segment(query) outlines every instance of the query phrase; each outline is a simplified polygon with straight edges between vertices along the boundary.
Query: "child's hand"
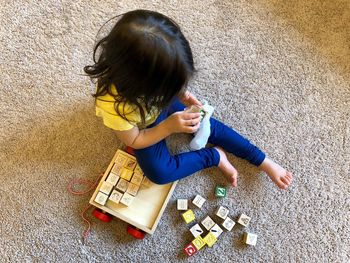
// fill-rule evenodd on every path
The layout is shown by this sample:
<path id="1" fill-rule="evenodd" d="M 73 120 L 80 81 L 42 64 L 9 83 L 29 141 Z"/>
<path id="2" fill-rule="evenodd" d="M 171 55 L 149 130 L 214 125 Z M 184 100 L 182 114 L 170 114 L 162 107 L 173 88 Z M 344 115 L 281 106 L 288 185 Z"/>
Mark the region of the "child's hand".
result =
<path id="1" fill-rule="evenodd" d="M 201 107 L 202 105 L 202 103 L 198 101 L 196 97 L 191 93 L 188 91 L 186 91 L 186 92 L 179 96 L 180 101 L 185 105 L 188 106 L 195 105 Z"/>
<path id="2" fill-rule="evenodd" d="M 169 132 L 170 133 L 193 133 L 197 131 L 200 125 L 201 115 L 200 113 L 191 113 L 183 111 L 179 111 L 174 113 L 168 117 L 165 121 L 165 125 Z"/>

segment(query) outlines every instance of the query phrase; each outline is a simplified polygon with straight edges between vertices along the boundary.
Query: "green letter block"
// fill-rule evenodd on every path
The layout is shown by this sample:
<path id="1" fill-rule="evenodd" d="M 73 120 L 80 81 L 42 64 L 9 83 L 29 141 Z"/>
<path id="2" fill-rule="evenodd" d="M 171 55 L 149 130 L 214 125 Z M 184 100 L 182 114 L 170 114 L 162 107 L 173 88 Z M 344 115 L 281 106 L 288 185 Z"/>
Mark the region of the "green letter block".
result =
<path id="1" fill-rule="evenodd" d="M 226 189 L 225 187 L 217 186 L 216 185 L 215 192 L 215 196 L 218 197 L 226 197 Z"/>

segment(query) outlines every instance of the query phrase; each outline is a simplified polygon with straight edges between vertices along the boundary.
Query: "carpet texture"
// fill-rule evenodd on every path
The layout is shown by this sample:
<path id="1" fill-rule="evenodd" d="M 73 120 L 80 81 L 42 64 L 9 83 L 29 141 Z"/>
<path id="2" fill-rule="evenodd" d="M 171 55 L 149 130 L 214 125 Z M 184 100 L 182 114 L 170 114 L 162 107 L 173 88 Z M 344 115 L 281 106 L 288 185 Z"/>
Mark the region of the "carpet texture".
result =
<path id="1" fill-rule="evenodd" d="M 0 246 L 1 262 L 292 262 L 350 262 L 349 216 L 350 120 L 350 2 L 345 0 L 323 1 L 288 1 L 276 0 L 246 1 L 194 0 L 140 1 L 56 0 L 16 1 L 2 0 L 0 11 L 0 86 L 1 105 L 0 110 L 0 154 L 1 162 L 0 187 L 1 225 Z M 287 191 L 279 191 L 264 174 L 242 160 L 229 156 L 240 173 L 238 189 L 229 188 L 227 198 L 218 200 L 214 196 L 215 185 L 228 184 L 222 174 L 215 168 L 204 170 L 179 182 L 154 235 L 149 235 L 140 242 L 125 234 L 126 223 L 115 219 L 109 224 L 94 221 L 92 232 L 84 245 L 81 240 L 81 235 L 86 226 L 80 215 L 91 195 L 73 196 L 66 189 L 68 183 L 75 178 L 95 179 L 108 165 L 116 150 L 124 145 L 95 116 L 92 96 L 93 84 L 83 75 L 82 67 L 92 62 L 92 49 L 99 29 L 107 19 L 124 12 L 139 8 L 155 10 L 170 16 L 179 23 L 191 44 L 198 72 L 188 88 L 202 100 L 206 100 L 215 107 L 214 116 L 237 130 L 265 151 L 267 155 L 292 171 L 294 175 L 293 186 Z M 229 207 L 231 217 L 235 219 L 243 212 L 253 217 L 248 230 L 259 235 L 256 247 L 245 247 L 241 241 L 244 228 L 236 226 L 232 232 L 224 233 L 214 247 L 201 250 L 188 260 L 182 250 L 191 240 L 191 235 L 175 207 L 176 198 L 192 198 L 198 193 L 209 200 L 202 210 L 196 209 L 195 213 L 200 219 L 212 214 L 219 204 Z M 189 135 L 177 135 L 169 138 L 168 142 L 173 152 L 188 151 Z"/>

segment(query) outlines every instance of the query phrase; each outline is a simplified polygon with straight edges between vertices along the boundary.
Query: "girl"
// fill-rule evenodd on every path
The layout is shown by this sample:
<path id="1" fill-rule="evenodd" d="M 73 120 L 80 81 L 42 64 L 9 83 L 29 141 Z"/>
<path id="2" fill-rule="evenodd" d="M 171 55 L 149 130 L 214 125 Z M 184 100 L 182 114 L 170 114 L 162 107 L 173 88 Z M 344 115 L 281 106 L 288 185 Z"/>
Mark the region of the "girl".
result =
<path id="1" fill-rule="evenodd" d="M 210 118 L 211 132 L 208 142 L 216 146 L 175 155 L 170 154 L 166 145 L 165 138 L 174 133 L 195 133 L 200 126 L 200 113 L 191 113 L 184 111 L 186 106 L 194 105 L 201 106 L 200 102 L 186 88 L 188 82 L 195 70 L 190 46 L 177 24 L 169 18 L 159 13 L 145 10 L 135 10 L 123 14 L 108 35 L 100 40 L 95 47 L 93 56 L 95 64 L 87 66 L 83 69 L 91 78 L 97 80 L 97 89 L 94 95 L 96 104 L 96 115 L 102 118 L 105 125 L 114 130 L 118 138 L 127 145 L 135 149 L 135 154 L 141 168 L 149 179 L 158 184 L 164 184 L 178 180 L 205 168 L 216 166 L 227 176 L 233 186 L 237 186 L 237 171 L 227 159 L 225 151 L 245 159 L 267 173 L 278 187 L 285 189 L 289 186 L 292 180 L 292 176 L 290 172 L 266 157 L 264 153 L 235 131 L 214 118 Z"/>

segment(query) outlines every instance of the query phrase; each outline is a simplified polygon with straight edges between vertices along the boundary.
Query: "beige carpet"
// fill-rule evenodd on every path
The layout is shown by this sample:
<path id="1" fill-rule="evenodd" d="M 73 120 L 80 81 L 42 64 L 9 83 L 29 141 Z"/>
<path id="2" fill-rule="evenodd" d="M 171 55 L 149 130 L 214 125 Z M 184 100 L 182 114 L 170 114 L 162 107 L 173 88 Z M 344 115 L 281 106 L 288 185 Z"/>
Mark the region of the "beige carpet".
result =
<path id="1" fill-rule="evenodd" d="M 98 1 L 68 0 L 18 1 L 2 0 L 0 4 L 0 77 L 1 117 L 0 231 L 0 262 L 272 262 L 350 262 L 349 214 L 350 106 L 350 3 L 346 0 L 322 1 L 290 1 L 274 0 L 252 1 L 171 0 L 165 1 Z M 140 242 L 125 234 L 126 224 L 118 219 L 106 225 L 94 220 L 92 232 L 86 244 L 81 243 L 81 234 L 86 227 L 79 213 L 87 205 L 90 195 L 78 197 L 70 195 L 65 188 L 72 178 L 94 179 L 107 165 L 121 144 L 115 137 L 94 115 L 93 100 L 90 94 L 94 87 L 82 73 L 83 66 L 91 62 L 91 53 L 97 31 L 107 18 L 137 8 L 142 8 L 160 11 L 174 18 L 182 27 L 192 46 L 198 73 L 189 87 L 201 100 L 207 100 L 216 107 L 215 116 L 248 137 L 274 159 L 291 170 L 296 178 L 289 191 L 281 192 L 258 170 L 245 162 L 234 157 L 229 157 L 240 172 L 238 189 L 229 189 L 228 198 L 221 200 L 215 199 L 213 193 L 214 185 L 227 183 L 217 169 L 208 169 L 180 181 L 155 233 Z M 209 199 L 205 207 L 195 211 L 199 218 L 212 213 L 218 205 L 222 204 L 230 208 L 230 216 L 235 219 L 243 212 L 253 217 L 249 230 L 259 235 L 256 247 L 248 247 L 240 243 L 244 228 L 236 226 L 232 232 L 224 233 L 213 248 L 205 248 L 188 260 L 183 253 L 182 248 L 191 241 L 191 235 L 176 209 L 175 202 L 177 198 L 193 198 L 196 192 Z M 186 150 L 189 136 L 170 137 L 169 143 L 174 151 Z"/>

